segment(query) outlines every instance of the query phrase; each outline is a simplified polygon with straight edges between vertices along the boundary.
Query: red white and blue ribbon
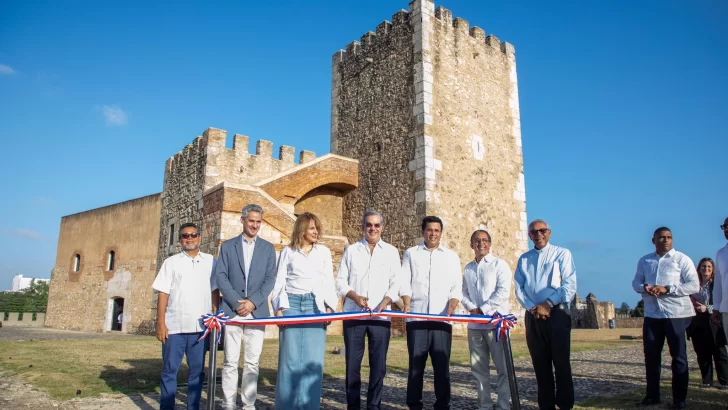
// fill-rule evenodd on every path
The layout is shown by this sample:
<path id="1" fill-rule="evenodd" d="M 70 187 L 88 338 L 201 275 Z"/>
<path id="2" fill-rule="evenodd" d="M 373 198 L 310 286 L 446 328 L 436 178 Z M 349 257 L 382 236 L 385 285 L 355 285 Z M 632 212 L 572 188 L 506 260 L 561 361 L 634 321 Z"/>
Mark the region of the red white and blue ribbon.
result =
<path id="1" fill-rule="evenodd" d="M 205 329 L 198 341 L 204 340 L 212 329 L 217 329 L 216 343 L 220 343 L 222 327 L 229 321 L 229 317 L 225 314 L 223 310 L 219 309 L 215 315 L 209 314 L 202 315 L 202 319 Z"/>
<path id="2" fill-rule="evenodd" d="M 204 339 L 212 328 L 218 329 L 217 342 L 220 343 L 220 332 L 225 325 L 254 325 L 258 326 L 271 325 L 289 325 L 319 323 L 346 320 L 366 319 L 374 317 L 395 317 L 407 319 L 429 320 L 447 322 L 482 324 L 489 324 L 495 326 L 497 342 L 503 336 L 508 336 L 511 329 L 515 327 L 518 321 L 515 315 L 511 314 L 503 315 L 497 312 L 492 315 L 469 315 L 455 314 L 448 316 L 444 315 L 395 311 L 387 310 L 375 312 L 369 310 L 358 312 L 340 312 L 306 315 L 280 316 L 242 320 L 231 320 L 221 309 L 215 315 L 207 314 L 202 316 L 205 327 L 205 331 L 200 339 Z"/>

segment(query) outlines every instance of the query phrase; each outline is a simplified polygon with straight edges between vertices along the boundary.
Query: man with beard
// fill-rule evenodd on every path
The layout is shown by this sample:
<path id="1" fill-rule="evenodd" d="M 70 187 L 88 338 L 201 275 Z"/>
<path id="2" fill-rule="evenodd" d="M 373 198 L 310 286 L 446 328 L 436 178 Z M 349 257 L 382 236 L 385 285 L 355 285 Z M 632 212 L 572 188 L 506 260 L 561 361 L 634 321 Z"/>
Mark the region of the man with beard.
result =
<path id="1" fill-rule="evenodd" d="M 184 356 L 186 356 L 188 368 L 187 410 L 198 410 L 203 382 L 204 341 L 198 341 L 203 331 L 200 319 L 202 315 L 215 312 L 218 304 L 219 296 L 213 271 L 215 262 L 213 256 L 199 251 L 200 235 L 197 225 L 187 222 L 180 227 L 179 238 L 183 251 L 165 260 L 152 286 L 158 292 L 156 336 L 163 343 L 162 352 L 163 367 L 161 379 L 161 389 L 160 410 L 171 410 L 175 408 L 175 395 L 177 388 L 177 374 Z"/>
<path id="2" fill-rule="evenodd" d="M 643 338 L 647 386 L 646 395 L 637 405 L 641 407 L 660 404 L 660 378 L 663 347 L 666 339 L 671 357 L 673 408 L 682 409 L 686 406 L 685 402 L 688 390 L 689 373 L 687 357 L 685 332 L 695 312 L 689 295 L 699 293 L 699 279 L 692 260 L 686 255 L 673 249 L 673 236 L 669 228 L 661 227 L 654 231 L 652 241 L 655 247 L 655 251 L 644 256 L 639 260 L 636 273 L 632 284 L 634 290 L 642 295 L 644 306 Z"/>
<path id="3" fill-rule="evenodd" d="M 727 337 L 728 337 L 728 244 L 717 251 L 715 263 L 713 298 L 713 303 L 714 309 L 712 315 L 712 319 L 717 325 L 721 325 L 721 321 Z M 720 227 L 723 231 L 724 236 L 728 241 L 728 218 L 726 218 Z"/>

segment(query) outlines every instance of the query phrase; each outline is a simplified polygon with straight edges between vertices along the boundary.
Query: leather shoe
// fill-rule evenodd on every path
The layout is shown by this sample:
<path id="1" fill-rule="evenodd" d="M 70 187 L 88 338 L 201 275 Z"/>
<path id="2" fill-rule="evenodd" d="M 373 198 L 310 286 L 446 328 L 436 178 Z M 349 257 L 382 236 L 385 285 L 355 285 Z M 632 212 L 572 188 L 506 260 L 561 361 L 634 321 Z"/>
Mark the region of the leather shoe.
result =
<path id="1" fill-rule="evenodd" d="M 673 402 L 672 409 L 685 409 L 686 407 L 686 403 L 683 401 L 674 403 Z"/>
<path id="2" fill-rule="evenodd" d="M 661 404 L 661 400 L 658 398 L 659 399 L 654 399 L 649 397 L 645 397 L 640 401 L 636 403 L 637 408 L 638 407 L 645 407 L 650 406 L 657 405 Z"/>

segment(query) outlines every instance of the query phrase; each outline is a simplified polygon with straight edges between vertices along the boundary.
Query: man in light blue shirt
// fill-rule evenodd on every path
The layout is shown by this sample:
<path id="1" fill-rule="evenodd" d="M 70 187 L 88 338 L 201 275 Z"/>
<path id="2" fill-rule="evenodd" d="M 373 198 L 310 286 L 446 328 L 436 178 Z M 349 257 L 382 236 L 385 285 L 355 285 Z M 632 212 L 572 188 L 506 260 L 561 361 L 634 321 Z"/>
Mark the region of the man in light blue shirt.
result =
<path id="1" fill-rule="evenodd" d="M 635 291 L 642 294 L 645 308 L 645 318 L 643 324 L 643 338 L 647 385 L 646 397 L 636 404 L 640 406 L 649 406 L 661 403 L 659 386 L 662 351 L 666 338 L 672 358 L 672 380 L 673 408 L 684 409 L 688 388 L 689 374 L 687 357 L 685 332 L 695 312 L 689 296 L 699 292 L 699 279 L 692 261 L 688 256 L 673 249 L 673 239 L 671 231 L 666 227 L 660 227 L 653 234 L 652 242 L 656 251 L 643 256 L 639 261 L 632 285 Z"/>
<path id="2" fill-rule="evenodd" d="M 523 254 L 519 259 L 514 278 L 516 296 L 521 305 L 527 310 L 525 320 L 527 343 L 535 371 L 538 388 L 538 404 L 540 410 L 553 410 L 557 405 L 562 410 L 571 409 L 574 404 L 573 382 L 570 361 L 570 343 L 571 319 L 567 302 L 572 299 L 576 292 L 576 271 L 570 250 L 549 244 L 551 229 L 545 221 L 538 219 L 529 223 L 529 236 L 535 248 Z M 555 369 L 555 383 L 553 369 Z"/>

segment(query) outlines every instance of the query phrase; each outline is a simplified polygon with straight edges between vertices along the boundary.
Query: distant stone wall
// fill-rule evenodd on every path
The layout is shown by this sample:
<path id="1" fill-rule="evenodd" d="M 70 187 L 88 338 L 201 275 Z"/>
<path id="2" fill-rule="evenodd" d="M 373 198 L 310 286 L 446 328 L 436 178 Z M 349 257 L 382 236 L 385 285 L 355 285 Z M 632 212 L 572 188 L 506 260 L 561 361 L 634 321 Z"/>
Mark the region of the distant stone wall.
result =
<path id="1" fill-rule="evenodd" d="M 617 329 L 622 328 L 642 328 L 643 326 L 644 318 L 640 317 L 636 317 L 634 318 L 615 318 L 615 324 Z"/>
<path id="2" fill-rule="evenodd" d="M 44 327 L 45 313 L 39 312 L 34 313 L 32 312 L 25 312 L 21 313 L 17 312 L 0 312 L 0 320 L 3 326 L 20 327 Z"/>
<path id="3" fill-rule="evenodd" d="M 61 220 L 56 264 L 52 272 L 45 326 L 54 328 L 89 331 L 109 331 L 115 320 L 112 316 L 114 298 L 124 298 L 124 322 L 121 331 L 134 332 L 146 322 L 152 319 L 151 305 L 152 295 L 151 285 L 156 275 L 159 220 L 161 205 L 160 193 L 64 217 Z M 114 270 L 108 270 L 109 254 L 114 251 Z M 80 255 L 79 270 L 74 272 L 74 255 Z"/>

